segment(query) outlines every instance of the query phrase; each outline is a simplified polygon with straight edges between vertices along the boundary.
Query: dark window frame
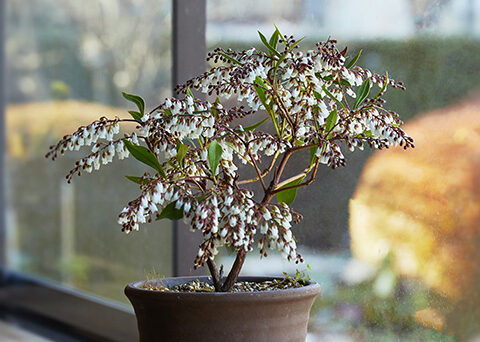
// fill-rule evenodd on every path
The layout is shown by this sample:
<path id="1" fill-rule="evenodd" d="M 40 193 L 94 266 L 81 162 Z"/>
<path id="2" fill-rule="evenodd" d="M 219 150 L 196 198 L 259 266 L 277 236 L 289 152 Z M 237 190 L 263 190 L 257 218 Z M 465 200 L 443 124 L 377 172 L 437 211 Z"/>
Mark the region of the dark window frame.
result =
<path id="1" fill-rule="evenodd" d="M 133 311 L 129 306 L 116 304 L 112 302 L 70 289 L 27 274 L 8 269 L 6 263 L 6 221 L 5 170 L 6 136 L 4 111 L 6 106 L 5 51 L 5 30 L 6 0 L 0 0 L 0 267 L 0 319 L 9 321 L 52 339 L 62 341 L 134 341 L 138 339 L 137 329 Z M 206 18 L 206 0 L 172 0 L 172 86 L 204 71 L 206 48 L 205 38 Z M 192 234 L 181 222 L 172 223 L 173 234 L 173 272 L 175 276 L 192 274 L 192 264 L 199 241 L 199 235 Z"/>

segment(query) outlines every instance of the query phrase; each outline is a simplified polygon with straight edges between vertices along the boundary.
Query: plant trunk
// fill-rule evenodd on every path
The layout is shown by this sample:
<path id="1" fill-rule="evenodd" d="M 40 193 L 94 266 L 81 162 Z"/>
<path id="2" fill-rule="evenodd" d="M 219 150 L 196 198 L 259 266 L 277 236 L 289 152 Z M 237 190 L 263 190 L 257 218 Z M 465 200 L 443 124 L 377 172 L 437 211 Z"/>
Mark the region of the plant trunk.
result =
<path id="1" fill-rule="evenodd" d="M 210 273 L 212 277 L 212 281 L 216 292 L 221 292 L 222 287 L 220 275 L 217 268 L 216 264 L 214 260 L 209 258 L 207 261 L 207 263 Z"/>
<path id="2" fill-rule="evenodd" d="M 237 252 L 237 255 L 234 263 L 221 289 L 222 292 L 229 292 L 235 283 L 238 277 L 246 257 L 246 252 L 243 248 L 241 250 Z"/>

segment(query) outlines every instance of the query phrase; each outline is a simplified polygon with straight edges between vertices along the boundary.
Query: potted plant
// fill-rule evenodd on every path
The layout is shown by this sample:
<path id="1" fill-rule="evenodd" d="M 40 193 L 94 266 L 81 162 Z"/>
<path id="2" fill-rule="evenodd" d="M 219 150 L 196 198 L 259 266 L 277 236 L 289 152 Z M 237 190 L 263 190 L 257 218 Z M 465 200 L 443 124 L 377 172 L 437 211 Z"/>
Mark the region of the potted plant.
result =
<path id="1" fill-rule="evenodd" d="M 346 164 L 341 147 L 364 149 L 364 145 L 379 149 L 395 145 L 413 148 L 413 140 L 398 126 L 402 123 L 395 112 L 384 108 L 383 94 L 390 87 L 404 89 L 402 84 L 354 65 L 361 53 L 345 62 L 347 49 L 339 51 L 334 40 L 317 43 L 315 49 L 303 53 L 298 50 L 299 40 L 283 35 L 276 29 L 269 40 L 259 32 L 265 51 L 253 49 L 239 52 L 218 48 L 208 54 L 207 60 L 215 64 L 209 71 L 178 86 L 177 91 L 183 98 L 169 98 L 148 112 L 144 100 L 140 96 L 123 93 L 124 97 L 135 104 L 139 110 L 129 111 L 131 118 L 101 118 L 69 135 L 50 148 L 47 157 L 54 159 L 68 150 L 78 150 L 85 145 L 92 149 L 66 176 L 69 183 L 73 176 L 91 172 L 112 161 L 115 155 L 120 159 L 132 156 L 151 168 L 140 177 L 126 177 L 139 185 L 140 195 L 125 206 L 118 219 L 126 233 L 138 230 L 139 224 L 165 218 L 183 219 L 195 230 L 201 231 L 204 236 L 194 263 L 195 268 L 207 266 L 211 277 L 166 278 L 133 283 L 127 286 L 126 293 L 134 306 L 142 341 L 162 340 L 217 341 L 228 339 L 242 341 L 299 341 L 305 338 L 309 312 L 314 298 L 320 291 L 319 285 L 310 281 L 289 278 L 285 280 L 265 277 L 238 277 L 247 253 L 257 247 L 265 257 L 268 249 L 278 250 L 288 261 L 303 262 L 290 228 L 303 217 L 290 207 L 299 188 L 313 183 L 320 163 L 335 168 Z M 225 278 L 218 269 L 214 259 L 221 246 L 229 246 L 236 251 L 236 260 Z M 291 155 L 302 151 L 309 153 L 304 170 L 292 177 L 284 178 L 284 172 Z M 251 179 L 240 176 L 239 164 L 248 164 L 255 172 Z M 203 101 L 195 97 L 191 89 L 219 97 L 214 101 Z M 233 96 L 240 106 L 226 108 L 221 101 Z M 119 138 L 121 124 L 133 124 L 133 129 Z M 243 119 L 254 119 L 256 123 L 245 127 L 241 125 Z M 251 183 L 260 184 L 261 192 L 253 193 Z M 259 130 L 267 125 L 270 121 L 271 132 Z"/>

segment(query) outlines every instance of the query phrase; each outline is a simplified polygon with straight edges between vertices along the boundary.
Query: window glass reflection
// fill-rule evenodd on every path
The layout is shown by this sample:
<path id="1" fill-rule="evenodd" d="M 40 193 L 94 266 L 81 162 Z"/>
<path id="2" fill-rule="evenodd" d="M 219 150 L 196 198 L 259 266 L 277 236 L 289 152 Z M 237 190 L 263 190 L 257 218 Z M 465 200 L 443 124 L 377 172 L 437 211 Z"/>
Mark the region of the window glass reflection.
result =
<path id="1" fill-rule="evenodd" d="M 116 162 L 92 176 L 86 175 L 75 178 L 72 184 L 66 184 L 64 177 L 74 165 L 77 155 L 66 156 L 54 163 L 44 158 L 49 146 L 65 135 L 103 115 L 111 117 L 128 115 L 121 91 L 141 93 L 148 103 L 152 104 L 171 94 L 170 1 L 133 0 L 123 1 L 84 1 L 34 0 L 27 5 L 17 1 L 7 1 L 7 26 L 6 49 L 7 55 L 8 105 L 6 111 L 7 133 L 7 177 L 8 261 L 9 267 L 105 297 L 124 301 L 123 285 L 137 279 L 144 279 L 153 269 L 159 274 L 167 276 L 172 273 L 171 246 L 171 223 L 167 221 L 146 226 L 140 232 L 126 236 L 120 232 L 121 228 L 116 222 L 116 217 L 127 201 L 136 198 L 139 189 L 122 176 L 143 174 L 144 170 L 132 161 Z"/>

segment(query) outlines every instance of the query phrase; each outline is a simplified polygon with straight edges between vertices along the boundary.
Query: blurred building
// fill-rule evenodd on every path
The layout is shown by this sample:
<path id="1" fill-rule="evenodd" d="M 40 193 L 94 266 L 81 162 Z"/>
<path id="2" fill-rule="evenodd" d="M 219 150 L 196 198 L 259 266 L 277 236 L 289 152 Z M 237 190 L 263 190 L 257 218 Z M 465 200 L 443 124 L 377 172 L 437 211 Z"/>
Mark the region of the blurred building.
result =
<path id="1" fill-rule="evenodd" d="M 264 0 L 259 7 L 256 0 L 232 1 L 209 0 L 207 13 L 209 22 L 207 36 L 210 41 L 253 41 L 257 39 L 257 29 L 263 32 L 271 32 L 274 23 L 283 31 L 302 36 L 326 38 L 330 35 L 343 40 L 376 39 L 405 39 L 420 34 L 428 34 L 480 36 L 480 0 L 367 0 L 362 1 L 340 0 Z"/>

